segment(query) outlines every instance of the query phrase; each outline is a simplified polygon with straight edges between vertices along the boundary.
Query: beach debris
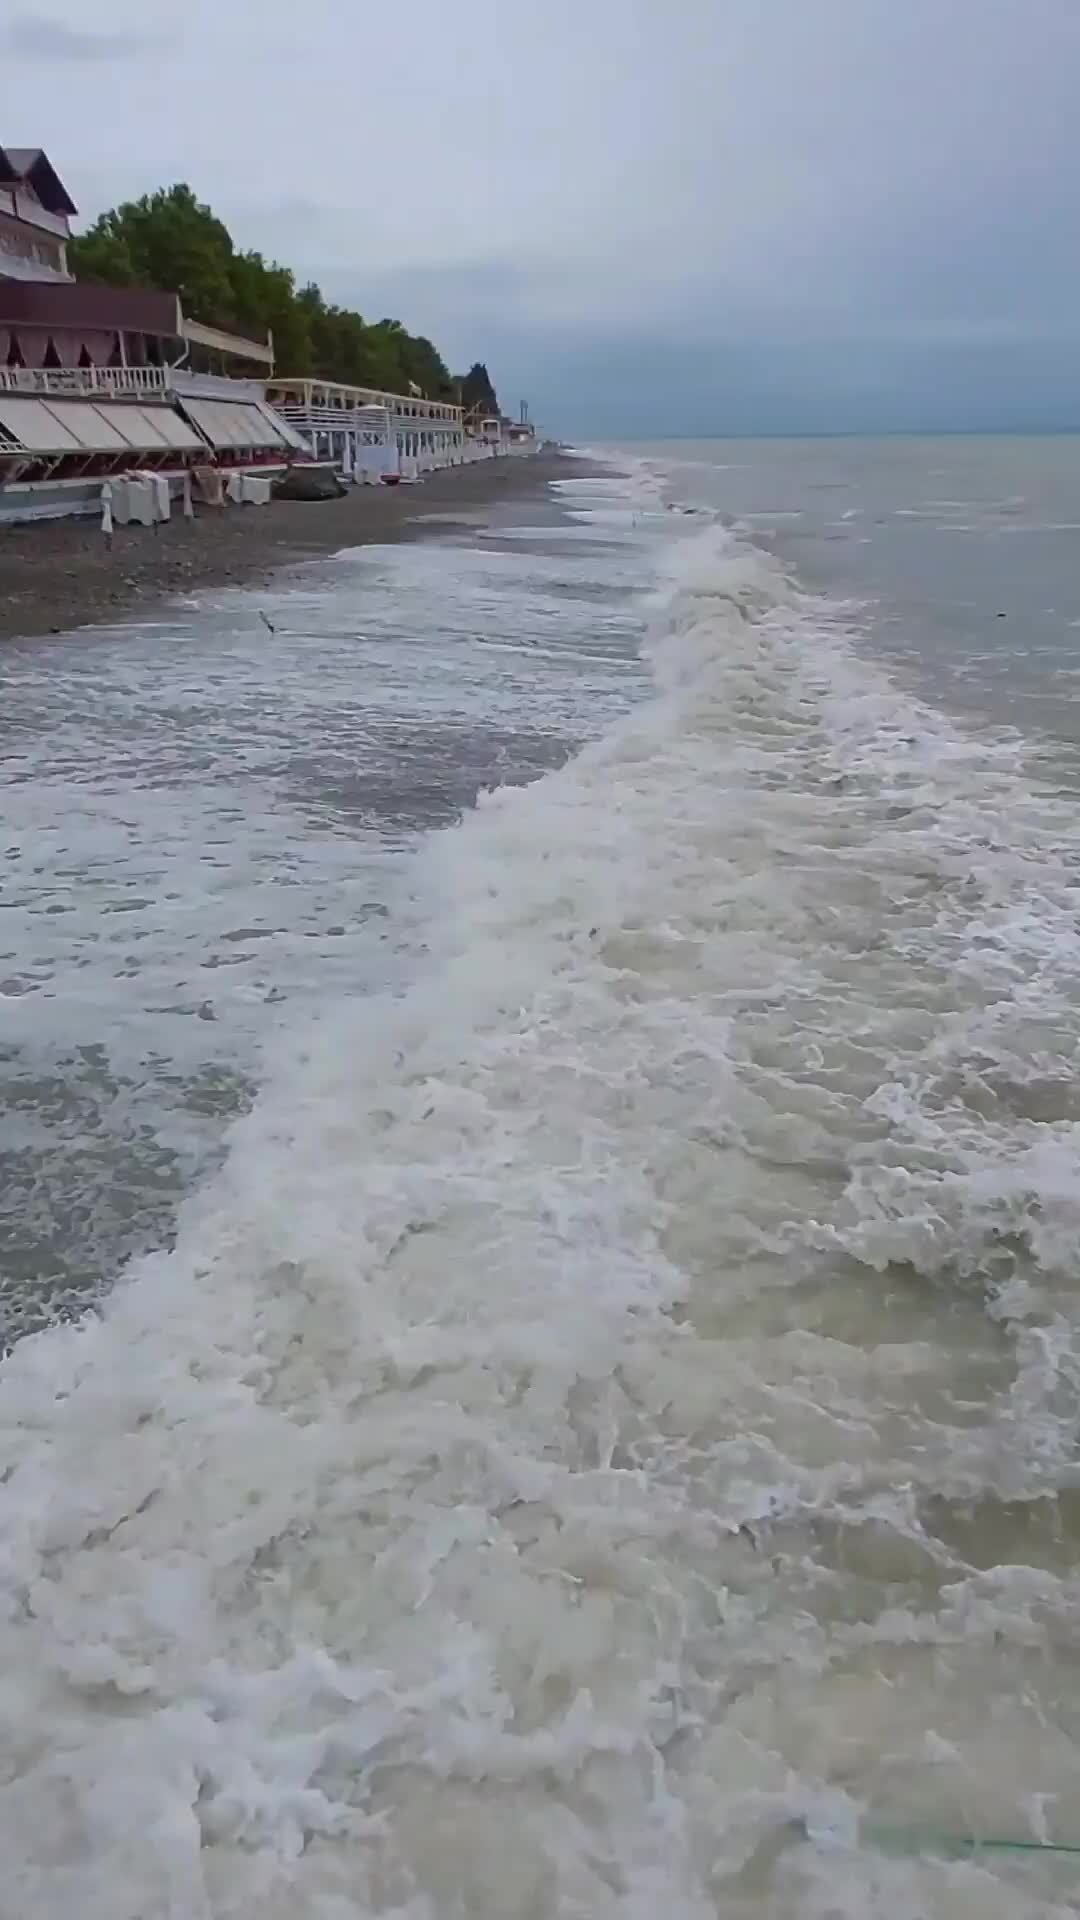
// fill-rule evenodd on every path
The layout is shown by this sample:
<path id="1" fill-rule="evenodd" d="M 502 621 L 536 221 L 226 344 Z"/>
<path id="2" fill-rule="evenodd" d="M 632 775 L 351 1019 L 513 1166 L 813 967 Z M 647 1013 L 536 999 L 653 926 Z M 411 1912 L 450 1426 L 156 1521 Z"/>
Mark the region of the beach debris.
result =
<path id="1" fill-rule="evenodd" d="M 805 1839 L 822 1850 L 836 1852 L 863 1846 L 898 1857 L 976 1858 L 985 1853 L 1013 1853 L 1021 1855 L 1077 1856 L 1080 1848 L 1076 1843 L 1052 1842 L 1033 1835 L 992 1836 L 910 1829 L 904 1826 L 857 1818 L 854 1809 L 847 1808 L 840 1820 L 805 1816 L 786 1823 L 791 1836 Z"/>
<path id="2" fill-rule="evenodd" d="M 276 628 L 264 611 L 260 609 L 259 616 L 265 626 L 272 636 L 276 634 Z"/>
<path id="3" fill-rule="evenodd" d="M 334 468 L 328 465 L 311 463 L 294 465 L 274 486 L 274 498 L 292 501 L 325 501 L 344 497 L 347 491 Z"/>
<path id="4" fill-rule="evenodd" d="M 209 506 L 223 507 L 225 498 L 223 478 L 220 469 L 210 465 L 203 465 L 192 468 L 192 479 L 194 492 L 203 503 Z"/>

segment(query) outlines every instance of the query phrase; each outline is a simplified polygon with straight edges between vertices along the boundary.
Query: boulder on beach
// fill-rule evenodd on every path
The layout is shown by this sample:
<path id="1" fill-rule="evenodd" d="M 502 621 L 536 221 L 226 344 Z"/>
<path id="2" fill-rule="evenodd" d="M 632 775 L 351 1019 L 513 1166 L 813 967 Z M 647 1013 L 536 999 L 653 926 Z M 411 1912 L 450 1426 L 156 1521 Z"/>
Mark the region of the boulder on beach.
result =
<path id="1" fill-rule="evenodd" d="M 293 501 L 324 501 L 343 497 L 347 490 L 335 469 L 331 465 L 315 464 L 304 464 L 291 467 L 274 486 L 274 498 Z"/>

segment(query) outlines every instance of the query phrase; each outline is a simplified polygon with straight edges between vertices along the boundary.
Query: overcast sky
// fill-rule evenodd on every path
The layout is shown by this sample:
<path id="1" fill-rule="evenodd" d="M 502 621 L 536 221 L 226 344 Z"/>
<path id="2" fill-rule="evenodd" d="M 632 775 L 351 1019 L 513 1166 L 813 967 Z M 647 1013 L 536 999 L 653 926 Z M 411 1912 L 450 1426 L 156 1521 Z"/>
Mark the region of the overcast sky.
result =
<path id="1" fill-rule="evenodd" d="M 119 199 L 185 178 L 228 222 L 238 243 L 259 246 L 375 319 L 387 311 L 433 336 L 455 366 L 486 357 L 507 405 L 526 392 L 550 426 L 580 434 L 1080 423 L 1080 0 L 407 0 L 188 0 L 178 9 L 150 0 L 8 0 L 0 16 L 0 142 L 46 147 L 87 219 Z"/>

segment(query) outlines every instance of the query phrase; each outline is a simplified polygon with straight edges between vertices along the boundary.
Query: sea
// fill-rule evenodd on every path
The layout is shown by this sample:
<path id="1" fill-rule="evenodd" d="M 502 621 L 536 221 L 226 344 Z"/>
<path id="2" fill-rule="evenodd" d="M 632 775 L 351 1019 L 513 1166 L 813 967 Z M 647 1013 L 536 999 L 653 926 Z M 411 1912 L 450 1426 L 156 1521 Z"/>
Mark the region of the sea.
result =
<path id="1" fill-rule="evenodd" d="M 198 595 L 148 619 L 0 648 L 0 1307 L 0 1916 L 5 1920 L 870 1920 L 1066 1920 L 1080 1900 L 1080 438 L 681 441 L 583 451 L 556 484 L 393 546 L 348 549 L 269 589 Z"/>

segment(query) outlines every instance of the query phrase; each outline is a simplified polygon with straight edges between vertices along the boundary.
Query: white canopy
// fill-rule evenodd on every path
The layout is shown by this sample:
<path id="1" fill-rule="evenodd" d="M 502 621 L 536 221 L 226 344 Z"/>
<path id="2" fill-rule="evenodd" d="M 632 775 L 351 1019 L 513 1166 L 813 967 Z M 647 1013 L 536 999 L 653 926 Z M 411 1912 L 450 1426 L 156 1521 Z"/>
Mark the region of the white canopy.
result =
<path id="1" fill-rule="evenodd" d="M 159 453 L 163 450 L 193 452 L 202 450 L 203 443 L 179 413 L 167 404 L 139 403 L 51 396 L 47 399 L 4 393 L 0 395 L 0 444 L 4 451 L 54 457 L 77 454 Z"/>

